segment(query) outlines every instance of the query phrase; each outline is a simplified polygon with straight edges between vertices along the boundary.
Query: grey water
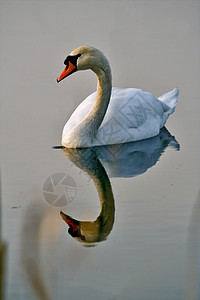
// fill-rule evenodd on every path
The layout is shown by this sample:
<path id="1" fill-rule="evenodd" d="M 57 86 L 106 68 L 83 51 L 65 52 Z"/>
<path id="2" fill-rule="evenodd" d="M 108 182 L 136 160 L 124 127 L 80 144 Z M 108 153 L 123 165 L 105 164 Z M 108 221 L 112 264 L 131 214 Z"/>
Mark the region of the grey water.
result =
<path id="1" fill-rule="evenodd" d="M 5 244 L 4 268 L 0 271 L 3 278 L 3 295 L 6 300 L 66 299 L 141 300 L 196 300 L 200 298 L 200 252 L 199 135 L 199 103 L 200 99 L 199 80 L 199 35 L 199 1 L 61 1 L 54 1 L 1 1 L 1 201 L 1 245 Z M 54 150 L 51 146 L 60 144 L 62 129 L 72 112 L 96 87 L 96 77 L 89 71 L 76 73 L 58 85 L 55 80 L 62 70 L 65 57 L 75 48 L 85 44 L 99 48 L 106 54 L 112 66 L 113 86 L 141 88 L 158 96 L 175 87 L 179 87 L 180 92 L 176 109 L 159 135 L 151 139 L 119 145 L 80 150 Z"/>

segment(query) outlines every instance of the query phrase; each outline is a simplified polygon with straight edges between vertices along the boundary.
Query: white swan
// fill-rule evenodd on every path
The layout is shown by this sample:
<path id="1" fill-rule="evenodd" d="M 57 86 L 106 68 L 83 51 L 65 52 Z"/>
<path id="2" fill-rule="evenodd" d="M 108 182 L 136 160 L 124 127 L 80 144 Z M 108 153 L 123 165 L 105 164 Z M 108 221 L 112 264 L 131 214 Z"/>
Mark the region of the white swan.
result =
<path id="1" fill-rule="evenodd" d="M 158 135 L 160 130 L 164 125 L 169 115 L 174 111 L 177 101 L 178 93 L 178 89 L 176 88 L 158 98 L 149 93 L 141 91 L 140 89 L 130 88 L 123 89 L 119 88 L 112 88 L 111 68 L 107 59 L 102 52 L 92 47 L 82 46 L 70 52 L 72 53 L 63 61 L 66 66 L 57 80 L 57 83 L 71 74 L 78 70 L 90 69 L 96 73 L 98 80 L 97 91 L 86 98 L 76 109 L 64 127 L 62 137 L 62 146 L 69 148 L 80 148 L 110 144 L 116 144 L 144 139 Z"/>

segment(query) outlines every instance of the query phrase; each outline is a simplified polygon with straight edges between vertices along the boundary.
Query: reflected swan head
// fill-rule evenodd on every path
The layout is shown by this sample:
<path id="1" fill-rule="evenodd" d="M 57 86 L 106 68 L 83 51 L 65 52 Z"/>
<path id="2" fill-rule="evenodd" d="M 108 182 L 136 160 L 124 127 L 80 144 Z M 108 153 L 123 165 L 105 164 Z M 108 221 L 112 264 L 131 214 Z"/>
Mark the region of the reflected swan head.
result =
<path id="1" fill-rule="evenodd" d="M 99 217 L 94 221 L 79 221 L 73 218 L 66 214 L 61 211 L 60 214 L 62 218 L 67 224 L 69 227 L 68 232 L 73 238 L 79 242 L 83 243 L 83 245 L 93 245 L 98 242 L 100 242 L 106 240 L 112 228 L 113 220 L 110 220 L 107 225 L 108 226 L 104 226 L 102 223 L 103 217 Z"/>

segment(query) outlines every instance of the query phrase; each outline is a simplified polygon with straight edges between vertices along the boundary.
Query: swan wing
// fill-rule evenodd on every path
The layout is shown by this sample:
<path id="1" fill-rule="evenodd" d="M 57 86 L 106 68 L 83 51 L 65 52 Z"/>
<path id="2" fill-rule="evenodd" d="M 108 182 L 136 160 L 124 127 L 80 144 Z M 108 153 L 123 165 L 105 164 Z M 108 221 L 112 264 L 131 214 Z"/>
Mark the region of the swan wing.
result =
<path id="1" fill-rule="evenodd" d="M 121 143 L 145 139 L 159 134 L 160 128 L 163 127 L 170 113 L 172 113 L 175 107 L 177 100 L 177 90 L 175 89 L 163 95 L 157 99 L 155 96 L 150 93 L 138 89 L 132 88 L 123 89 L 119 88 L 112 88 L 112 92 L 110 102 L 103 121 L 99 129 L 96 137 L 94 141 L 94 145 L 100 145 Z M 76 109 L 73 113 L 63 129 L 63 137 L 67 134 L 77 125 L 81 122 L 88 113 L 96 97 L 96 91 L 94 93 L 88 96 Z"/>
<path id="2" fill-rule="evenodd" d="M 139 89 L 129 88 L 131 89 L 123 89 L 113 88 L 112 94 L 111 101 L 104 119 L 100 127 L 96 138 L 95 145 L 121 143 L 140 140 L 148 138 L 157 135 L 163 125 L 163 120 L 164 108 L 161 101 L 151 94 L 143 91 Z"/>

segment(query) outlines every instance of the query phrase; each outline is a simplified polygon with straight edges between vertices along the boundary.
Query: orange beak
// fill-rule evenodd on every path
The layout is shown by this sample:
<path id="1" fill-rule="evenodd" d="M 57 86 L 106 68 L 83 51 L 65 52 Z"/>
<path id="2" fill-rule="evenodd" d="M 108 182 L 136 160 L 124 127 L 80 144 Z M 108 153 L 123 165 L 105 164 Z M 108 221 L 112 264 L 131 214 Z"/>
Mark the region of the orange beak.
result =
<path id="1" fill-rule="evenodd" d="M 79 225 L 78 225 L 76 220 L 65 214 L 61 211 L 60 214 L 62 218 L 67 224 L 69 227 L 72 227 L 73 232 L 77 231 L 79 229 Z"/>
<path id="2" fill-rule="evenodd" d="M 57 79 L 57 81 L 58 83 L 65 78 L 76 71 L 77 71 L 77 67 L 75 66 L 69 61 L 68 65 L 66 66 L 61 74 Z"/>

